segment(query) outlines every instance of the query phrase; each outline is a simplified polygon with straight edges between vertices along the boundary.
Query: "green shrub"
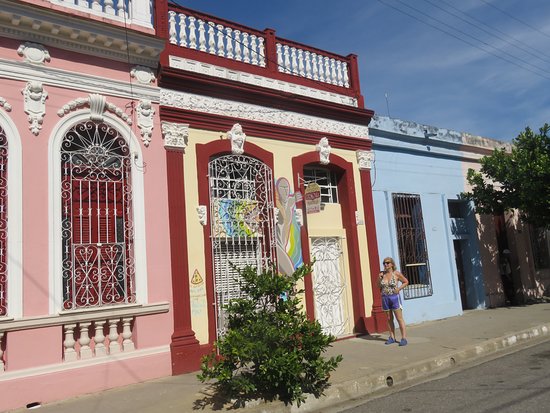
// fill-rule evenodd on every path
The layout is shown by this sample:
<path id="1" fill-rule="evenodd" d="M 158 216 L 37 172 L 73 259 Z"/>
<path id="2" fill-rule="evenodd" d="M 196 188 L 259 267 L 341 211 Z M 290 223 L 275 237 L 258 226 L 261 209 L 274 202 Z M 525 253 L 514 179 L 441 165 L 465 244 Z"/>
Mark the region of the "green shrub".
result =
<path id="1" fill-rule="evenodd" d="M 305 265 L 289 276 L 279 275 L 274 268 L 257 274 L 255 267 L 247 267 L 240 270 L 242 298 L 233 300 L 225 308 L 228 315 L 228 329 L 225 335 L 216 342 L 213 352 L 203 358 L 201 367 L 202 373 L 197 376 L 203 382 L 213 379 L 218 392 L 223 396 L 235 400 L 241 405 L 247 400 L 259 398 L 266 400 L 279 399 L 287 404 L 295 402 L 298 406 L 305 401 L 305 395 L 309 393 L 319 397 L 327 387 L 331 371 L 335 370 L 342 359 L 341 355 L 327 359 L 322 358 L 322 354 L 336 338 L 323 333 L 319 323 L 307 319 L 297 295 L 303 292 L 296 289 L 297 282 L 310 274 L 312 269 L 310 265 Z"/>

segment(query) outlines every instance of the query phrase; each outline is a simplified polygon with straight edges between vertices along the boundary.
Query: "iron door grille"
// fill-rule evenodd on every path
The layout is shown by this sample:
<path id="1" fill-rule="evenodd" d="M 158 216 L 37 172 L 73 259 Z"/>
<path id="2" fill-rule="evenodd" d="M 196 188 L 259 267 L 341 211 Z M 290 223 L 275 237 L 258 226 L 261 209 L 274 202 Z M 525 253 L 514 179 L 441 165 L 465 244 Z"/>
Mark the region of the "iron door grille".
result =
<path id="1" fill-rule="evenodd" d="M 128 146 L 124 138 L 114 129 L 105 123 L 85 122 L 74 127 L 67 133 L 63 141 L 61 151 L 61 175 L 63 264 L 63 309 L 73 309 L 135 302 L 135 273 L 133 249 L 133 225 L 131 175 L 131 158 Z"/>
<path id="2" fill-rule="evenodd" d="M 405 300 L 433 295 L 429 264 L 420 195 L 395 193 L 393 195 L 393 204 L 395 217 L 399 255 L 399 261 L 404 275 L 409 279 L 409 284 L 403 291 Z"/>
<path id="3" fill-rule="evenodd" d="M 248 265 L 256 268 L 260 271 L 275 263 L 275 238 L 273 188 L 272 171 L 267 165 L 251 157 L 243 155 L 225 155 L 209 161 L 210 209 L 211 240 L 214 271 L 214 283 L 217 330 L 218 337 L 225 333 L 227 322 L 224 308 L 231 300 L 241 296 L 239 285 L 240 281 L 239 273 L 233 267 L 241 268 Z"/>
<path id="4" fill-rule="evenodd" d="M 7 210 L 7 199 L 8 195 L 7 178 L 8 146 L 7 137 L 3 128 L 0 127 L 0 316 L 4 316 L 7 315 L 7 275 L 7 227 L 8 223 Z"/>

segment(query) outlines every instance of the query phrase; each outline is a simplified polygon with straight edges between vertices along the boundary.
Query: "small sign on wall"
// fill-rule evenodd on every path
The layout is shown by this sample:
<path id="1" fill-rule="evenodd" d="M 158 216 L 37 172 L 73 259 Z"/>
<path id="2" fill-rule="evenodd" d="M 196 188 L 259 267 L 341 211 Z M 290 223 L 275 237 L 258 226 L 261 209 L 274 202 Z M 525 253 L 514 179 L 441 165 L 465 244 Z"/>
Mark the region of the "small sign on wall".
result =
<path id="1" fill-rule="evenodd" d="M 305 190 L 304 194 L 304 198 L 306 207 L 306 214 L 315 213 L 319 213 L 321 210 L 321 194 L 319 185 L 316 183 L 310 183 Z"/>

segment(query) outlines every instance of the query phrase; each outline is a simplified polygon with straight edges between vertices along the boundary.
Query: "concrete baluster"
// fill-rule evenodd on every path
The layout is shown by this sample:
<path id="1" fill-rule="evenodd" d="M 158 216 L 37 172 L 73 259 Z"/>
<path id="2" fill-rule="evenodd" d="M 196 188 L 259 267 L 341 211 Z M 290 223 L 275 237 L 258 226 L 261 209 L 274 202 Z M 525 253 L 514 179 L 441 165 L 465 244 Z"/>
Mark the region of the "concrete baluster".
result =
<path id="1" fill-rule="evenodd" d="M 179 45 L 182 47 L 187 47 L 188 43 L 187 42 L 186 21 L 186 15 L 180 12 L 179 17 L 179 25 L 180 29 L 179 36 L 180 40 Z"/>
<path id="2" fill-rule="evenodd" d="M 341 61 L 337 61 L 337 82 L 338 86 L 343 86 L 343 80 L 342 67 L 342 63 Z"/>
<path id="3" fill-rule="evenodd" d="M 197 48 L 197 43 L 196 26 L 195 24 L 196 18 L 192 16 L 189 16 L 189 46 L 192 50 Z"/>
<path id="4" fill-rule="evenodd" d="M 265 47 L 264 42 L 265 41 L 263 37 L 258 37 L 258 47 L 259 61 L 259 65 L 262 67 L 266 67 Z"/>
<path id="5" fill-rule="evenodd" d="M 120 345 L 118 341 L 118 337 L 119 337 L 117 329 L 118 329 L 118 325 L 119 319 L 110 319 L 108 320 L 109 326 L 109 336 L 108 334 L 109 342 L 109 354 L 115 354 L 120 352 Z"/>
<path id="6" fill-rule="evenodd" d="M 79 340 L 80 348 L 80 359 L 88 359 L 93 357 L 92 350 L 89 345 L 91 341 L 89 334 L 89 328 L 92 322 L 83 322 L 79 323 L 80 331 L 80 336 Z"/>
<path id="7" fill-rule="evenodd" d="M 131 326 L 132 318 L 123 318 L 122 322 L 123 324 L 123 330 L 122 334 L 123 342 L 122 347 L 123 345 L 123 351 L 128 352 L 126 351 L 131 351 L 135 350 L 135 346 L 133 341 L 132 340 L 132 335 Z"/>
<path id="8" fill-rule="evenodd" d="M 206 46 L 205 27 L 204 28 L 205 23 L 203 20 L 199 19 L 198 21 L 199 25 L 198 29 L 199 33 L 199 50 L 204 52 L 207 50 Z"/>
<path id="9" fill-rule="evenodd" d="M 242 37 L 243 55 L 243 61 L 246 63 L 250 63 L 250 54 L 248 38 L 248 33 L 244 32 L 242 33 L 243 39 Z"/>
<path id="10" fill-rule="evenodd" d="M 284 70 L 284 63 L 283 58 L 282 45 L 279 43 L 276 44 L 277 50 L 277 60 L 278 70 L 279 72 L 283 72 Z"/>
<path id="11" fill-rule="evenodd" d="M 257 36 L 253 34 L 250 37 L 251 58 L 251 63 L 254 65 L 258 65 L 257 45 L 256 42 Z"/>
<path id="12" fill-rule="evenodd" d="M 242 61 L 242 56 L 241 37 L 240 38 L 241 33 L 240 30 L 234 30 L 235 40 L 235 60 L 240 61 Z"/>
<path id="13" fill-rule="evenodd" d="M 285 73 L 291 73 L 290 66 L 290 58 L 289 47 L 288 45 L 284 45 L 283 47 L 284 51 L 284 65 Z"/>
<path id="14" fill-rule="evenodd" d="M 169 11 L 169 42 L 172 44 L 177 44 L 177 40 L 176 21 L 176 13 L 173 11 Z"/>
<path id="15" fill-rule="evenodd" d="M 4 352 L 2 345 L 3 345 L 3 340 L 5 333 L 6 332 L 1 331 L 0 334 L 0 374 L 4 373 L 5 367 L 3 356 Z"/>
<path id="16" fill-rule="evenodd" d="M 316 53 L 312 53 L 311 58 L 312 62 L 313 74 L 313 79 L 317 81 L 318 79 L 319 81 L 319 74 L 317 60 L 317 55 Z"/>
<path id="17" fill-rule="evenodd" d="M 67 362 L 74 361 L 78 359 L 77 353 L 75 350 L 75 346 L 76 342 L 74 338 L 74 329 L 76 328 L 76 324 L 69 324 L 64 326 L 65 334 L 65 338 L 63 343 L 64 347 L 64 360 Z"/>
<path id="18" fill-rule="evenodd" d="M 217 24 L 219 25 L 216 25 L 217 31 L 217 55 L 223 57 L 225 56 L 224 35 L 224 31 L 223 33 L 224 28 L 221 24 Z"/>
<path id="19" fill-rule="evenodd" d="M 95 346 L 95 356 L 98 357 L 107 355 L 107 351 L 104 343 L 105 341 L 105 336 L 103 332 L 104 326 L 107 320 L 102 320 L 94 322 L 95 328 L 94 340 Z"/>
<path id="20" fill-rule="evenodd" d="M 336 66 L 334 57 L 330 59 L 331 75 L 331 83 L 335 85 L 337 84 Z"/>
<path id="21" fill-rule="evenodd" d="M 292 73 L 296 75 L 297 73 L 298 75 L 298 67 L 297 60 L 296 49 L 295 47 L 291 47 L 291 57 Z"/>
<path id="22" fill-rule="evenodd" d="M 233 47 L 232 29 L 228 26 L 226 29 L 226 44 L 227 58 L 232 59 L 234 58 Z"/>
<path id="23" fill-rule="evenodd" d="M 209 48 L 208 50 L 210 54 L 215 54 L 216 52 L 215 33 L 214 28 L 215 24 L 212 22 L 208 22 L 208 44 Z"/>

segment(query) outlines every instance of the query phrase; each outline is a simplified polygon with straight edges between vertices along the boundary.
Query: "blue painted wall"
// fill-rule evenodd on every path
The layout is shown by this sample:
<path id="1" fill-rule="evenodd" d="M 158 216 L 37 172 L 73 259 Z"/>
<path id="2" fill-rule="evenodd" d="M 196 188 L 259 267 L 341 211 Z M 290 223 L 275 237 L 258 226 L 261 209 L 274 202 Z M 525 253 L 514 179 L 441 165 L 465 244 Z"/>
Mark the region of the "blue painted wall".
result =
<path id="1" fill-rule="evenodd" d="M 369 127 L 370 137 L 373 141 L 375 160 L 371 171 L 378 244 L 380 259 L 390 255 L 399 263 L 399 255 L 392 199 L 392 193 L 418 194 L 421 200 L 433 292 L 432 296 L 403 300 L 405 321 L 409 324 L 459 315 L 463 312 L 453 241 L 460 242 L 465 278 L 467 308 L 485 308 L 485 292 L 474 215 L 465 203 L 465 217 L 457 220 L 449 216 L 448 200 L 456 200 L 465 189 L 465 159 L 469 156 L 460 133 L 377 116 Z M 480 156 L 472 155 L 470 162 Z M 399 269 L 406 275 L 406 271 Z"/>

